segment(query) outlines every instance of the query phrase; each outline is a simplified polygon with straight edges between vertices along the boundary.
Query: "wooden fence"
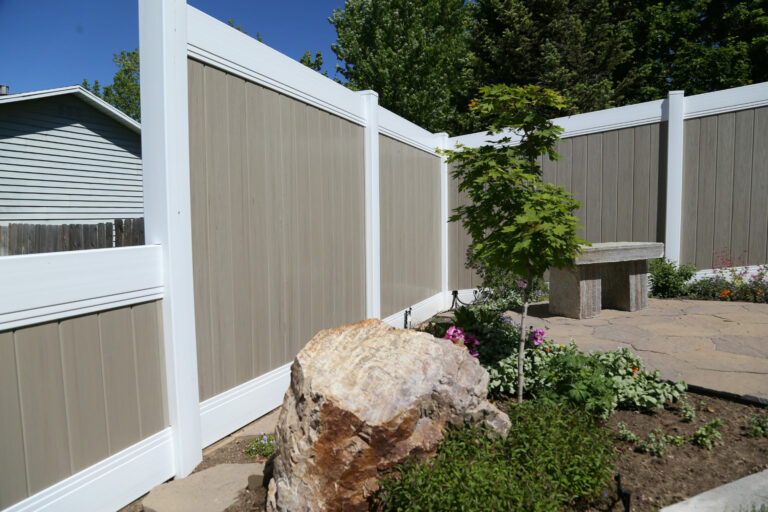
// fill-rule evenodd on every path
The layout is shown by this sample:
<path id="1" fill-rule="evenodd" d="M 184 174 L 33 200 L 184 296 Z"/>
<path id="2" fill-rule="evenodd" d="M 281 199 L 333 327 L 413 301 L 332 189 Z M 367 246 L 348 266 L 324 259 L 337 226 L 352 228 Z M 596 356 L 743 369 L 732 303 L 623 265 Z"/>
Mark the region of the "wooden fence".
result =
<path id="1" fill-rule="evenodd" d="M 39 224 L 13 223 L 6 226 L 0 226 L 0 256 L 81 250 L 129 246 L 144 245 L 144 218 L 133 218 L 131 219 L 115 219 L 114 223 L 110 222 L 94 224 L 63 224 L 59 225 Z"/>

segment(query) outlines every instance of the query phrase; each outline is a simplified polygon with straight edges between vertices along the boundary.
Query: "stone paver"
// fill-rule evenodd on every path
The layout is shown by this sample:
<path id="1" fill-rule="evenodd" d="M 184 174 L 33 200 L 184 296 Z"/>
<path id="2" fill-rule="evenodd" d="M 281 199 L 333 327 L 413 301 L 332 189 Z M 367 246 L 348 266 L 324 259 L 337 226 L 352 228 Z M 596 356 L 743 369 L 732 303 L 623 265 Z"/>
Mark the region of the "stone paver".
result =
<path id="1" fill-rule="evenodd" d="M 741 511 L 748 512 L 753 510 L 759 510 L 761 505 L 768 505 L 768 471 L 764 471 L 743 478 L 703 493 L 681 502 L 662 509 L 661 512 L 734 512 Z"/>
<path id="2" fill-rule="evenodd" d="M 567 343 L 572 339 L 584 350 L 612 350 L 625 346 L 639 355 L 650 370 L 660 369 L 662 377 L 671 380 L 685 380 L 688 384 L 717 391 L 735 394 L 754 400 L 768 403 L 768 305 L 733 302 L 649 299 L 648 309 L 632 312 L 603 310 L 598 318 L 580 320 L 548 315 L 546 305 L 531 307 L 531 326 L 545 329 L 549 338 L 560 343 Z M 519 314 L 514 314 L 513 319 L 519 322 Z"/>
<path id="3" fill-rule="evenodd" d="M 264 463 L 254 463 L 252 464 L 221 464 L 193 474 L 185 478 L 169 482 L 156 487 L 141 501 L 145 512 L 222 512 L 236 501 L 239 492 L 247 486 L 252 475 L 263 475 Z"/>

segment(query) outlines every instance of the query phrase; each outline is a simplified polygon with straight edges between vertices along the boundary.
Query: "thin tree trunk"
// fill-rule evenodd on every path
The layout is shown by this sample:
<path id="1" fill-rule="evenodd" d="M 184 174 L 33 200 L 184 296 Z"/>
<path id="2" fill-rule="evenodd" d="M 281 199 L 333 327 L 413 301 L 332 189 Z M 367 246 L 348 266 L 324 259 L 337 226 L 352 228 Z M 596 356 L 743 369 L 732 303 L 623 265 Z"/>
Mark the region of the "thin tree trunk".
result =
<path id="1" fill-rule="evenodd" d="M 518 404 L 523 402 L 524 372 L 524 365 L 526 334 L 526 325 L 527 313 L 529 302 L 529 298 L 531 283 L 532 280 L 529 276 L 524 293 L 524 298 L 523 309 L 521 319 L 521 330 L 518 354 L 518 379 L 517 400 Z"/>
<path id="2" fill-rule="evenodd" d="M 525 329 L 528 304 L 527 298 L 526 298 L 523 305 L 523 310 L 521 320 L 521 333 L 518 354 L 518 379 L 517 400 L 518 404 L 523 402 L 524 367 L 524 355 L 526 331 Z"/>

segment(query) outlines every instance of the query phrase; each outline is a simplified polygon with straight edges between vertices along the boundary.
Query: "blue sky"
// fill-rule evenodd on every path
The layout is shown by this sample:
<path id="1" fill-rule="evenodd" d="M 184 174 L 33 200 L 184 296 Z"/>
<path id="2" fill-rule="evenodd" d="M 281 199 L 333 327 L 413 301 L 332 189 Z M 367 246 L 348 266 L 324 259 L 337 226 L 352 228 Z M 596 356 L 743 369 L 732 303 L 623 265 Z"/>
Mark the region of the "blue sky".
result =
<path id="1" fill-rule="evenodd" d="M 112 62 L 112 54 L 138 46 L 138 0 L 0 0 L 0 84 L 9 85 L 12 93 L 80 84 L 85 77 L 91 82 L 97 78 L 104 86 L 111 83 L 116 68 Z M 336 40 L 335 29 L 327 20 L 334 8 L 343 6 L 343 0 L 283 0 L 278 2 L 263 0 L 188 0 L 189 4 L 222 21 L 232 18 L 254 37 L 259 31 L 265 44 L 293 58 L 299 59 L 305 50 L 322 51 L 326 68 L 333 77 L 336 60 L 329 46 Z"/>

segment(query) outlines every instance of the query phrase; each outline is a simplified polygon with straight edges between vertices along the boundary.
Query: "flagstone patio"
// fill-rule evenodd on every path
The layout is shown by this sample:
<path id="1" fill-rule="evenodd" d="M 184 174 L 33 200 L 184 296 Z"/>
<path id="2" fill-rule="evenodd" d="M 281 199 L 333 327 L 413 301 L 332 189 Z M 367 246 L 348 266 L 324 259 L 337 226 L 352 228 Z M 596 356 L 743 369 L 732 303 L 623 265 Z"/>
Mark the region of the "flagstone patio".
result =
<path id="1" fill-rule="evenodd" d="M 640 356 L 648 368 L 660 370 L 663 379 L 684 380 L 690 385 L 740 396 L 747 399 L 768 404 L 768 305 L 737 302 L 649 299 L 648 309 L 632 312 L 604 309 L 596 319 L 578 320 L 548 314 L 546 303 L 533 305 L 529 310 L 533 327 L 546 329 L 547 337 L 561 343 L 568 343 L 572 338 L 583 351 L 614 350 L 620 347 L 627 347 Z M 515 320 L 520 321 L 519 314 L 515 314 Z"/>

